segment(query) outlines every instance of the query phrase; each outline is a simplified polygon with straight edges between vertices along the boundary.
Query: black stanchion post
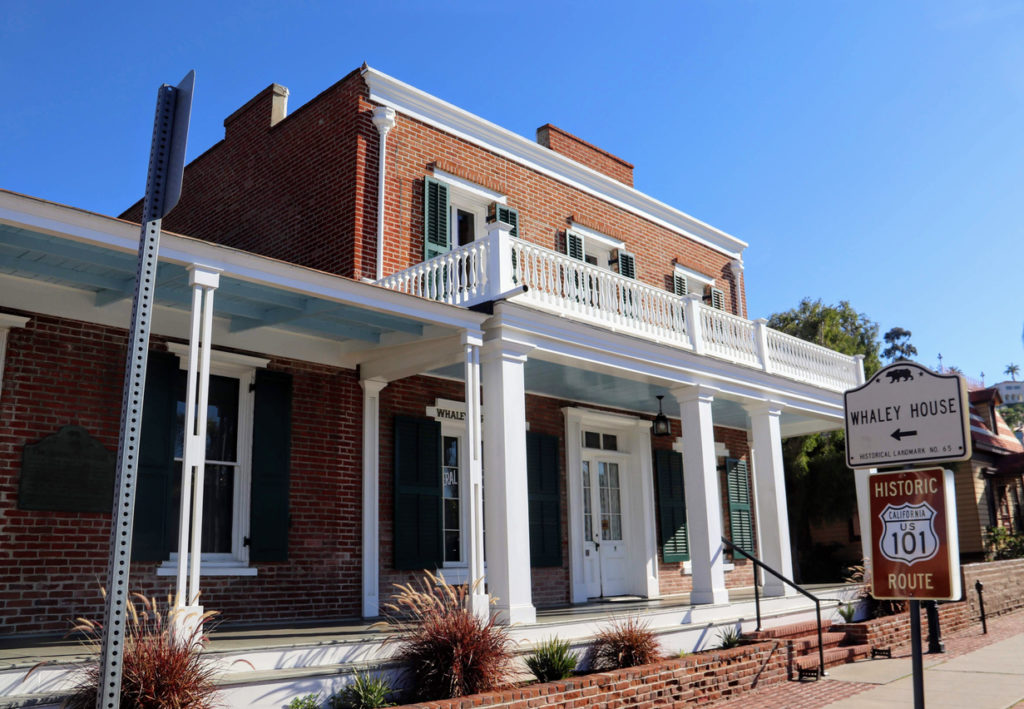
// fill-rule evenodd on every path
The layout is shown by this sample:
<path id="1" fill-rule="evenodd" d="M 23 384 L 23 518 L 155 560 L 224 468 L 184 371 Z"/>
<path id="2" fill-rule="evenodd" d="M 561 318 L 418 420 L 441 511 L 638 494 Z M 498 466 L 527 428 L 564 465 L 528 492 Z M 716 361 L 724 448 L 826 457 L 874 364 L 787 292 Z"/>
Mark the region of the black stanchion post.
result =
<path id="1" fill-rule="evenodd" d="M 932 654 L 945 653 L 945 647 L 941 637 L 941 629 L 937 605 L 937 601 L 931 600 L 925 602 L 928 623 L 929 653 Z"/>
<path id="2" fill-rule="evenodd" d="M 914 709 L 924 709 L 924 694 L 921 626 L 920 614 L 921 610 L 921 602 L 917 600 L 910 600 L 910 607 L 911 636 L 912 650 L 913 687 L 914 699 Z"/>
<path id="3" fill-rule="evenodd" d="M 983 596 L 983 583 L 978 579 L 975 584 L 975 589 L 977 593 L 978 597 L 981 621 L 983 629 L 983 634 L 987 634 L 987 627 Z"/>

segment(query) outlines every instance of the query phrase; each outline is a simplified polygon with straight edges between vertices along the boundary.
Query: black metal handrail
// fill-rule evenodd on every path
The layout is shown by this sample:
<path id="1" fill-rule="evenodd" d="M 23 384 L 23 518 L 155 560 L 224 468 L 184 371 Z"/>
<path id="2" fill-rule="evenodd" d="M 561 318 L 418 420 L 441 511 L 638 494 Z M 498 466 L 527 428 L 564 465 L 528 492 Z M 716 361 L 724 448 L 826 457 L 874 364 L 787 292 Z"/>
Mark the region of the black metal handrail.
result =
<path id="1" fill-rule="evenodd" d="M 762 561 L 724 537 L 721 537 L 723 544 L 744 556 L 751 561 L 759 568 L 771 574 L 813 601 L 816 609 L 817 631 L 819 658 L 819 676 L 826 676 L 823 647 L 823 636 L 821 616 L 821 600 L 797 584 L 792 580 L 785 577 Z M 757 631 L 761 630 L 760 597 L 756 575 L 754 579 L 755 608 L 757 619 Z"/>

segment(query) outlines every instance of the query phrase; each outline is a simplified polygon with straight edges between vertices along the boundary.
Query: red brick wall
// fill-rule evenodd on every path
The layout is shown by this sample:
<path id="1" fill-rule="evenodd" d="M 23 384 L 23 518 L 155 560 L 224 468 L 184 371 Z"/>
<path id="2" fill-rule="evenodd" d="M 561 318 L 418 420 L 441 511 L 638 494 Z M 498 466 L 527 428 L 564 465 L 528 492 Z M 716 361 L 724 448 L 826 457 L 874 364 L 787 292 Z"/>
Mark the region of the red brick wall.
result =
<path id="1" fill-rule="evenodd" d="M 877 648 L 896 647 L 910 642 L 910 620 L 909 611 L 898 614 L 856 623 L 849 623 L 834 627 L 846 632 L 852 644 L 867 644 Z M 965 602 L 941 603 L 938 607 L 941 632 L 945 634 L 952 633 L 965 628 L 973 622 L 969 606 Z M 924 607 L 921 608 L 921 622 L 922 632 L 927 635 L 927 619 Z"/>
<path id="2" fill-rule="evenodd" d="M 588 707 L 697 705 L 740 696 L 753 689 L 788 681 L 788 662 L 786 652 L 777 642 L 766 642 L 729 649 L 698 653 L 637 667 L 592 674 L 544 684 L 536 684 L 504 691 L 409 706 L 437 709 L 459 709 L 463 707 L 501 707 L 505 709 L 524 709 L 541 706 L 583 706 Z"/>
<path id="3" fill-rule="evenodd" d="M 229 118 L 224 138 L 187 166 L 180 204 L 163 220 L 163 228 L 345 276 L 373 275 L 372 250 L 375 243 L 378 135 L 371 121 L 364 83 L 357 69 L 271 128 L 272 86 L 266 89 Z M 137 221 L 141 218 L 141 202 L 126 211 L 123 217 Z"/>
<path id="4" fill-rule="evenodd" d="M 637 279 L 659 288 L 672 289 L 673 259 L 682 265 L 713 277 L 735 311 L 742 298 L 742 290 L 735 291 L 728 257 L 636 215 L 399 113 L 388 137 L 387 204 L 388 221 L 385 233 L 385 274 L 401 270 L 421 261 L 423 256 L 423 177 L 429 173 L 429 164 L 441 161 L 454 163 L 480 177 L 481 182 L 506 186 L 509 206 L 519 209 L 519 234 L 526 240 L 557 251 L 564 249 L 564 233 L 571 219 L 597 228 L 625 241 L 627 249 L 637 256 Z"/>
<path id="5" fill-rule="evenodd" d="M 0 618 L 0 634 L 67 631 L 70 619 L 81 615 L 97 618 L 103 613 L 99 585 L 105 581 L 109 535 L 109 514 L 17 510 L 18 485 L 22 447 L 73 423 L 82 426 L 111 450 L 116 450 L 123 371 L 125 331 L 35 315 L 26 328 L 10 330 L 0 414 Z M 205 577 L 201 586 L 206 608 L 221 611 L 224 622 L 354 617 L 360 613 L 361 423 L 361 394 L 354 372 L 276 359 L 269 367 L 293 374 L 293 414 L 291 464 L 291 525 L 288 563 L 259 564 L 257 577 Z M 136 563 L 132 568 L 132 590 L 163 596 L 173 591 L 173 577 L 156 577 L 153 564 Z"/>
<path id="6" fill-rule="evenodd" d="M 537 129 L 536 134 L 538 143 L 629 186 L 633 187 L 633 165 L 624 160 L 601 149 L 551 124 L 545 124 Z"/>
<path id="7" fill-rule="evenodd" d="M 187 166 L 181 202 L 164 221 L 164 228 L 350 277 L 375 277 L 375 257 L 379 137 L 370 117 L 373 106 L 367 99 L 367 90 L 357 70 L 272 127 L 270 123 L 273 87 L 268 88 L 233 116 L 224 139 Z M 733 277 L 726 256 L 624 210 L 399 113 L 387 143 L 386 210 L 384 274 L 394 273 L 423 259 L 423 179 L 432 163 L 458 166 L 460 172 L 477 176 L 480 184 L 504 186 L 510 206 L 519 209 L 521 236 L 532 242 L 561 251 L 570 217 L 586 224 L 603 225 L 637 256 L 637 279 L 660 288 L 672 289 L 673 261 L 715 278 L 733 312 L 742 312 L 743 290 Z M 571 157 L 586 162 L 581 141 L 576 138 Z M 125 218 L 140 219 L 141 203 L 124 212 Z M 607 155 L 592 146 L 585 148 L 593 155 Z"/>
<path id="8" fill-rule="evenodd" d="M 1024 607 L 1024 595 L 1021 591 L 1024 586 L 1024 559 L 1015 559 L 962 565 L 964 597 L 970 608 L 972 617 L 980 619 L 980 609 L 975 584 L 980 580 L 983 585 L 983 596 L 986 615 L 991 616 L 1012 612 Z"/>

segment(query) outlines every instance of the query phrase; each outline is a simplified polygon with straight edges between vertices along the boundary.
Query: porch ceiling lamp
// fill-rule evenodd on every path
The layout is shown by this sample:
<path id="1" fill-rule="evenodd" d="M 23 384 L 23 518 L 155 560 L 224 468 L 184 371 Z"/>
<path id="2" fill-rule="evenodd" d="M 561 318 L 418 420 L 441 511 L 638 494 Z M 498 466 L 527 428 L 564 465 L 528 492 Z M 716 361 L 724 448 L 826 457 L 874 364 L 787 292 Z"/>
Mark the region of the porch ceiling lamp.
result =
<path id="1" fill-rule="evenodd" d="M 671 434 L 671 428 L 669 420 L 664 414 L 662 410 L 662 403 L 663 395 L 656 395 L 659 403 L 659 412 L 655 417 L 653 423 L 653 436 L 667 436 Z"/>

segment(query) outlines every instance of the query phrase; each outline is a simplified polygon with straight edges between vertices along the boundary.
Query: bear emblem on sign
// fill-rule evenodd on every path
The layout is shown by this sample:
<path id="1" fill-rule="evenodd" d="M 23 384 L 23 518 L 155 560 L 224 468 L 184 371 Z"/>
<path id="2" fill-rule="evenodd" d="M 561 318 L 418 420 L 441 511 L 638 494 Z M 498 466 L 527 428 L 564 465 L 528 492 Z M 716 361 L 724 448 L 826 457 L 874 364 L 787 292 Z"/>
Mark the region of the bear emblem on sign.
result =
<path id="1" fill-rule="evenodd" d="M 887 505 L 879 515 L 883 525 L 883 532 L 879 541 L 879 552 L 888 560 L 912 565 L 917 562 L 931 559 L 938 551 L 939 539 L 935 529 L 936 511 L 927 502 L 912 505 L 908 503 L 897 506 Z"/>

